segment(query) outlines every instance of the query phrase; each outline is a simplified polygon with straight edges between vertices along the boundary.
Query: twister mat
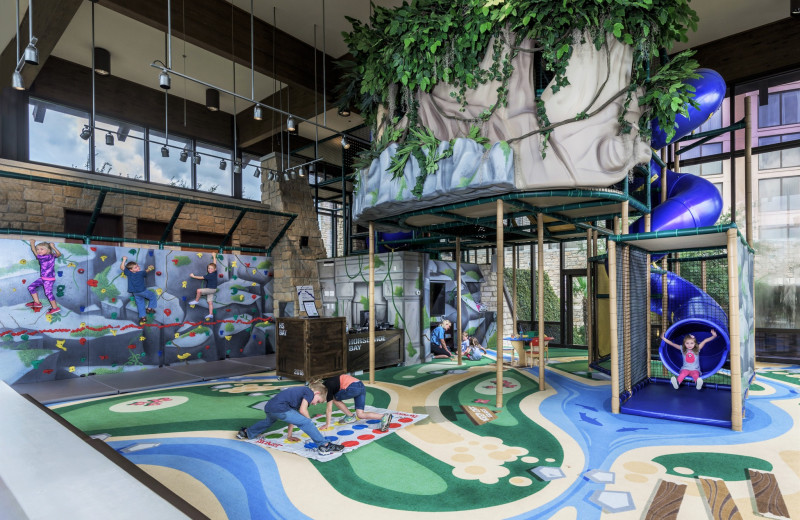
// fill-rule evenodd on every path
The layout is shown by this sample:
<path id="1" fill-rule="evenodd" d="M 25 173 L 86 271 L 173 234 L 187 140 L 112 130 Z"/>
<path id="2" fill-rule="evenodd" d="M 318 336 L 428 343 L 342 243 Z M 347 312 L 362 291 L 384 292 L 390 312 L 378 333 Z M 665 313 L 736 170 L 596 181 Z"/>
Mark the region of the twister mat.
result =
<path id="1" fill-rule="evenodd" d="M 429 416 L 324 463 L 234 438 L 238 429 L 264 417 L 258 406 L 290 382 L 278 380 L 272 373 L 70 403 L 53 409 L 89 435 L 96 435 L 215 520 L 379 518 L 383 520 L 547 519 L 558 520 L 725 519 L 800 518 L 800 366 L 761 366 L 747 402 L 743 431 L 629 415 L 610 413 L 610 382 L 591 379 L 548 365 L 545 391 L 538 390 L 538 369 L 505 369 L 503 383 L 504 407 L 493 406 L 498 383 L 494 364 L 440 361 L 377 371 L 375 385 L 367 385 L 367 407 Z M 310 407 L 310 415 L 324 414 L 324 404 Z M 703 392 L 684 392 L 688 399 L 702 399 Z M 564 357 L 557 362 L 579 361 Z"/>
<path id="2" fill-rule="evenodd" d="M 326 440 L 344 446 L 342 451 L 329 454 L 320 454 L 317 450 L 317 444 L 312 441 L 309 436 L 296 427 L 292 436 L 301 439 L 297 441 L 287 441 L 288 425 L 277 431 L 269 431 L 257 438 L 246 442 L 295 454 L 321 462 L 330 461 L 356 449 L 369 444 L 381 437 L 392 433 L 415 423 L 427 417 L 427 415 L 401 412 L 366 406 L 365 411 L 383 414 L 388 412 L 394 415 L 387 431 L 380 431 L 380 419 L 360 420 L 350 424 L 340 425 L 333 420 L 331 426 L 325 428 L 325 415 L 311 416 L 317 427 L 324 436 Z"/>

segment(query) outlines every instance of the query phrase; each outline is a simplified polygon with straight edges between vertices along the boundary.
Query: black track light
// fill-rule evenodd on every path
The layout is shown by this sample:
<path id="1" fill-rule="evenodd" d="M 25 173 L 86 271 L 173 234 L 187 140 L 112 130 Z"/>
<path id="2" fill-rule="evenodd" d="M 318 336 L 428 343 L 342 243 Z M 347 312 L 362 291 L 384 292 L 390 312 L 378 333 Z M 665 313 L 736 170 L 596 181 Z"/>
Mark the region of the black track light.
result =
<path id="1" fill-rule="evenodd" d="M 111 132 L 107 132 L 107 133 L 105 137 L 105 141 L 106 145 L 111 146 L 113 146 L 115 141 L 114 138 L 113 134 Z"/>
<path id="2" fill-rule="evenodd" d="M 92 132 L 89 126 L 85 125 L 82 130 L 80 135 L 81 139 L 86 140 L 90 138 Z"/>

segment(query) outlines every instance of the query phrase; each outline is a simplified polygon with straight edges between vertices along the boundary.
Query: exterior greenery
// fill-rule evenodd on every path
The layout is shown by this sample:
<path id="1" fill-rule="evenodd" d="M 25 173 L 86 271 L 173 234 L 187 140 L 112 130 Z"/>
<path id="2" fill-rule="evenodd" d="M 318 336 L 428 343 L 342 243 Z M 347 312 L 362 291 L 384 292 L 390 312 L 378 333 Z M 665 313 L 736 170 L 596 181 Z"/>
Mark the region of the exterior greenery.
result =
<path id="1" fill-rule="evenodd" d="M 518 320 L 527 321 L 532 321 L 535 327 L 538 317 L 536 309 L 531 319 L 531 301 L 530 284 L 531 270 L 527 269 L 517 269 L 517 312 Z M 545 270 L 544 275 L 545 302 L 544 313 L 545 321 L 553 321 L 558 322 L 560 319 L 560 310 L 559 298 L 552 286 L 547 272 Z M 505 268 L 504 273 L 504 284 L 510 291 L 513 286 L 513 270 L 509 268 Z M 535 270 L 533 276 L 538 276 Z"/>

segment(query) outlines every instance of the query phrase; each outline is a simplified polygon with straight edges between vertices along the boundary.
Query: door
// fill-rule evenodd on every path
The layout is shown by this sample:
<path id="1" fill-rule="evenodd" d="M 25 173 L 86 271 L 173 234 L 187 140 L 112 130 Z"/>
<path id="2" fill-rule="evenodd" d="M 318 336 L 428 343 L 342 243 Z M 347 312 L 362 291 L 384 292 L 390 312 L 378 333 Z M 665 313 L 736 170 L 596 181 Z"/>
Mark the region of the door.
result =
<path id="1" fill-rule="evenodd" d="M 563 270 L 562 275 L 562 321 L 561 326 L 564 346 L 572 346 L 587 347 L 586 329 L 587 323 L 587 300 L 588 296 L 586 270 Z"/>

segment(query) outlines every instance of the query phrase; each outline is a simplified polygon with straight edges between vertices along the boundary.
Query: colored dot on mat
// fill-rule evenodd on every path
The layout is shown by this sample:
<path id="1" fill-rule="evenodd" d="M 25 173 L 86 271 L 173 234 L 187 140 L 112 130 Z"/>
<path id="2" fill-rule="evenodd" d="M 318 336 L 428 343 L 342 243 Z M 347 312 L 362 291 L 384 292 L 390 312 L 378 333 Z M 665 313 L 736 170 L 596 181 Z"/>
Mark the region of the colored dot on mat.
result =
<path id="1" fill-rule="evenodd" d="M 398 422 L 405 423 L 409 423 L 413 421 L 413 420 L 414 419 L 405 417 L 403 418 L 398 419 Z"/>
<path id="2" fill-rule="evenodd" d="M 375 434 L 379 435 L 383 434 L 388 433 L 388 431 L 386 432 L 382 431 L 379 429 L 374 429 L 371 431 Z"/>
<path id="3" fill-rule="evenodd" d="M 337 432 L 339 436 L 344 436 L 353 435 L 354 433 L 354 431 L 350 430 L 341 430 Z"/>
<path id="4" fill-rule="evenodd" d="M 351 441 L 346 441 L 341 444 L 345 447 L 353 447 L 358 445 L 360 443 L 357 441 L 349 440 Z"/>
<path id="5" fill-rule="evenodd" d="M 353 425 L 352 428 L 356 430 L 359 430 L 369 428 L 365 425 L 361 424 L 356 424 L 358 425 Z"/>
<path id="6" fill-rule="evenodd" d="M 272 439 L 280 438 L 284 435 L 280 434 L 272 434 L 264 436 L 265 438 Z"/>
<path id="7" fill-rule="evenodd" d="M 378 419 L 372 419 L 365 421 L 369 424 L 373 424 L 380 423 L 380 420 Z"/>
<path id="8" fill-rule="evenodd" d="M 316 449 L 317 447 L 316 443 L 310 442 L 304 445 L 305 448 L 310 449 Z"/>
<path id="9" fill-rule="evenodd" d="M 360 440 L 366 441 L 369 440 L 374 439 L 374 435 L 366 434 L 356 437 Z"/>

